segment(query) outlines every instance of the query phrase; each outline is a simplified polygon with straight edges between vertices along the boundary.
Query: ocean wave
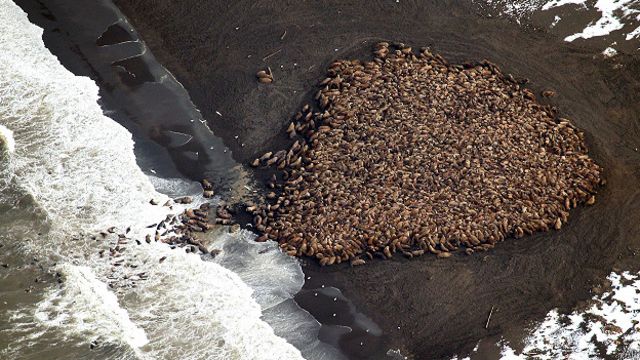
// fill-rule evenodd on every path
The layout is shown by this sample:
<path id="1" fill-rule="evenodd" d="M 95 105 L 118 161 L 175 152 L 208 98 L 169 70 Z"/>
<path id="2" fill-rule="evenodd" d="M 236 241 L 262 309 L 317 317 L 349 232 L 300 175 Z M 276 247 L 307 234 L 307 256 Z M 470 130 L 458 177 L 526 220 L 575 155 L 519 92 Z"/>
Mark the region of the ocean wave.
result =
<path id="1" fill-rule="evenodd" d="M 162 203 L 169 198 L 157 192 L 154 185 L 136 164 L 131 134 L 124 128 L 105 116 L 98 104 L 98 87 L 89 78 L 74 76 L 43 46 L 41 29 L 29 22 L 26 14 L 10 0 L 0 0 L 0 97 L 0 120 L 4 143 L 9 144 L 6 134 L 12 131 L 12 176 L 46 215 L 50 230 L 31 246 L 33 251 L 57 260 L 54 269 L 65 279 L 60 288 L 51 289 L 35 309 L 25 309 L 16 315 L 33 320 L 24 323 L 33 338 L 53 329 L 69 335 L 75 339 L 99 339 L 112 345 L 131 348 L 137 358 L 174 359 L 302 359 L 301 352 L 281 337 L 262 319 L 262 307 L 256 300 L 275 306 L 300 289 L 302 283 L 299 265 L 276 248 L 252 259 L 258 268 L 272 272 L 245 276 L 256 284 L 269 278 L 270 289 L 265 284 L 257 294 L 235 273 L 217 263 L 155 243 L 129 247 L 127 255 L 137 268 L 115 269 L 109 260 L 98 257 L 90 233 L 112 226 L 122 228 L 133 226 L 130 236 L 141 236 L 147 231 L 145 226 L 165 218 L 168 213 L 181 210 L 149 204 L 150 198 Z M 145 280 L 137 282 L 137 287 L 123 288 L 115 292 L 107 286 L 109 277 L 129 278 L 134 273 L 145 272 Z M 157 180 L 156 185 L 176 193 L 190 190 L 182 182 Z M 250 234 L 236 235 L 235 241 L 251 242 Z M 11 350 L 20 354 L 20 347 Z"/>
<path id="2" fill-rule="evenodd" d="M 46 328 L 67 327 L 75 333 L 89 337 L 95 336 L 95 329 L 101 329 L 101 333 L 111 335 L 129 345 L 131 349 L 137 349 L 147 344 L 149 341 L 144 330 L 132 322 L 127 311 L 120 307 L 116 295 L 110 291 L 105 283 L 97 279 L 91 268 L 84 266 L 77 266 L 66 263 L 59 266 L 55 270 L 65 275 L 66 285 L 49 293 L 44 301 L 38 304 L 34 317 L 42 323 Z"/>
<path id="3" fill-rule="evenodd" d="M 13 138 L 13 132 L 7 128 L 1 125 L 0 126 L 0 150 L 6 151 L 12 154 L 15 150 L 15 142 Z"/>

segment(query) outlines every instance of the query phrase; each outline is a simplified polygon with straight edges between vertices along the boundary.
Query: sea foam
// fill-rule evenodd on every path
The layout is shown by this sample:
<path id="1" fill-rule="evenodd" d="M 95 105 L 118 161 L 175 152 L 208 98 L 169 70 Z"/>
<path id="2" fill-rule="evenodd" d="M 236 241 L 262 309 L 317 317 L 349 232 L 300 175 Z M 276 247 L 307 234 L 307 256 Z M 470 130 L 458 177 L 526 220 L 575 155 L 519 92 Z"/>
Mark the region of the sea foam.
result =
<path id="1" fill-rule="evenodd" d="M 1 145 L 0 149 L 5 149 L 7 152 L 12 153 L 15 151 L 15 142 L 13 138 L 13 132 L 7 128 L 1 125 L 0 126 L 0 145 Z"/>
<path id="2" fill-rule="evenodd" d="M 136 288 L 121 289 L 117 294 L 106 286 L 108 277 L 128 275 L 125 270 L 113 271 L 109 263 L 96 256 L 90 237 L 77 234 L 103 229 L 114 224 L 120 229 L 133 224 L 132 234 L 143 234 L 145 225 L 162 220 L 169 211 L 166 207 L 149 205 L 151 197 L 161 202 L 169 198 L 157 192 L 136 164 L 131 134 L 124 128 L 105 116 L 98 104 L 98 86 L 88 78 L 76 76 L 66 70 L 44 46 L 41 29 L 29 22 L 26 14 L 10 0 L 0 0 L 0 134 L 12 153 L 12 175 L 31 196 L 46 215 L 51 230 L 32 246 L 34 252 L 57 259 L 55 270 L 65 279 L 61 288 L 51 289 L 36 309 L 28 309 L 15 316 L 31 316 L 33 320 L 31 335 L 35 339 L 46 330 L 58 330 L 77 338 L 94 339 L 132 349 L 136 358 L 170 359 L 302 359 L 299 350 L 274 333 L 273 329 L 261 319 L 262 311 L 251 288 L 235 273 L 216 263 L 203 261 L 197 256 L 170 250 L 166 245 L 158 243 L 129 248 L 127 255 L 138 263 L 137 271 L 146 273 L 148 280 L 139 281 Z M 285 298 L 296 292 L 302 284 L 300 272 L 286 273 L 289 269 L 298 265 L 275 248 L 254 261 L 270 263 L 289 262 L 289 267 L 262 276 L 277 284 L 280 276 L 284 285 L 274 292 Z M 157 181 L 158 185 L 178 191 L 181 185 Z M 238 234 L 238 241 L 251 242 L 251 236 Z"/>

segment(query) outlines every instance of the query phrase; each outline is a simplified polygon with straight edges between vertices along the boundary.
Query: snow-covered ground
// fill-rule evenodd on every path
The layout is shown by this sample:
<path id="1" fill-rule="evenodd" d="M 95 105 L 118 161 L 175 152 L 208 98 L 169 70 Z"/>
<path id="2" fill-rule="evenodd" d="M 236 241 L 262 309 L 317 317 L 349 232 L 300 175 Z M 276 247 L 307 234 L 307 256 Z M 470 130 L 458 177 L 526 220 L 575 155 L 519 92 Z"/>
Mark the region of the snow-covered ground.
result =
<path id="1" fill-rule="evenodd" d="M 621 41 L 633 41 L 640 42 L 640 0 L 474 0 L 480 7 L 513 19 L 519 23 L 525 22 L 535 13 L 549 12 L 556 14 L 547 26 L 551 29 L 556 27 L 564 21 L 576 21 L 572 18 L 587 16 L 591 17 L 586 26 L 579 31 L 564 35 L 564 41 L 571 42 L 581 39 L 605 38 L 614 33 L 621 36 Z M 610 56 L 615 50 L 615 42 L 606 49 L 605 55 Z"/>
<path id="2" fill-rule="evenodd" d="M 640 274 L 627 272 L 611 273 L 607 278 L 610 284 L 583 306 L 568 314 L 563 314 L 556 310 L 550 311 L 542 322 L 533 324 L 523 342 L 524 347 L 521 352 L 516 350 L 506 341 L 501 341 L 498 345 L 501 349 L 500 353 L 503 360 L 553 360 L 558 359 L 573 360 L 601 359 L 606 357 L 624 360 L 640 359 Z M 462 360 L 474 359 L 473 355 Z M 457 356 L 451 360 L 459 360 Z"/>
<path id="3" fill-rule="evenodd" d="M 503 359 L 593 359 L 608 355 L 618 359 L 640 359 L 640 274 L 633 274 L 626 271 L 620 274 L 614 273 L 609 275 L 608 279 L 611 283 L 611 289 L 592 299 L 588 308 L 575 311 L 570 314 L 561 314 L 554 310 L 549 313 L 543 322 L 536 326 L 526 340 L 524 351 L 518 355 L 507 344 L 503 344 L 502 351 Z"/>

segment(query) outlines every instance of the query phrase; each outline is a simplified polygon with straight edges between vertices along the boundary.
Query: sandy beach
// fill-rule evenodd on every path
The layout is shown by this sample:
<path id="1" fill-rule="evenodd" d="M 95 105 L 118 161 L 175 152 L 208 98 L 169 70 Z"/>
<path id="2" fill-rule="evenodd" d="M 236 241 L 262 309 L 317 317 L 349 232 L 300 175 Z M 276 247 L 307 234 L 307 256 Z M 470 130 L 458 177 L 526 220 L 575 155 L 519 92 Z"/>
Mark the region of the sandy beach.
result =
<path id="1" fill-rule="evenodd" d="M 544 32 L 524 31 L 509 21 L 479 17 L 472 8 L 456 2 L 432 3 L 402 1 L 398 3 L 375 2 L 366 4 L 338 2 L 326 5 L 263 3 L 255 6 L 240 1 L 233 4 L 165 3 L 150 6 L 118 1 L 153 49 L 189 91 L 216 133 L 227 139 L 238 161 L 246 161 L 283 143 L 282 129 L 296 108 L 309 99 L 315 85 L 330 62 L 342 58 L 364 58 L 377 40 L 399 41 L 415 46 L 430 46 L 453 62 L 488 59 L 519 79 L 529 79 L 529 87 L 536 93 L 550 87 L 560 94 L 551 102 L 586 131 L 592 155 L 604 167 L 608 184 L 597 207 L 576 210 L 569 224 L 559 234 L 544 234 L 506 242 L 490 253 L 468 258 L 460 256 L 445 262 L 432 259 L 378 261 L 364 268 L 341 267 L 322 270 L 312 261 L 304 269 L 308 275 L 336 285 L 382 327 L 391 344 L 419 358 L 440 358 L 460 349 L 471 349 L 482 336 L 505 334 L 557 306 L 567 308 L 588 297 L 593 282 L 632 256 L 637 245 L 638 191 L 634 187 L 638 174 L 638 153 L 634 151 L 637 141 L 637 106 L 632 99 L 639 85 L 634 75 L 637 71 L 637 59 L 622 57 L 623 66 L 614 70 L 606 60 L 592 56 L 593 49 L 570 46 Z M 270 87 L 258 87 L 252 77 L 266 62 L 273 70 L 277 83 Z M 491 306 L 497 308 L 490 327 L 485 330 L 483 325 Z M 230 115 L 223 119 L 216 117 L 215 111 Z M 357 346 L 344 341 L 345 349 Z"/>
<path id="2" fill-rule="evenodd" d="M 321 282 L 337 286 L 382 328 L 391 345 L 419 359 L 445 357 L 454 352 L 471 350 L 481 337 L 506 336 L 554 307 L 569 308 L 588 297 L 595 282 L 615 267 L 630 263 L 637 247 L 638 189 L 637 117 L 638 61 L 624 55 L 615 60 L 621 64 L 616 70 L 609 61 L 593 55 L 593 48 L 569 45 L 542 31 L 524 30 L 508 20 L 480 17 L 472 7 L 458 2 L 417 2 L 329 3 L 319 7 L 311 3 L 282 4 L 274 2 L 254 4 L 247 2 L 199 4 L 163 2 L 149 6 L 121 0 L 117 1 L 159 57 L 183 83 L 217 134 L 226 139 L 238 161 L 246 161 L 287 141 L 281 135 L 287 119 L 313 94 L 314 86 L 333 59 L 366 57 L 377 40 L 399 41 L 416 47 L 430 46 L 453 62 L 489 59 L 516 78 L 529 80 L 528 86 L 536 93 L 548 88 L 556 89 L 558 96 L 549 101 L 587 133 L 591 154 L 604 168 L 608 183 L 595 207 L 575 210 L 569 223 L 560 232 L 507 240 L 490 253 L 441 261 L 432 259 L 377 261 L 364 268 L 335 267 L 321 268 L 309 260 L 304 273 Z M 253 79 L 256 70 L 268 64 L 273 70 L 276 81 L 271 87 L 259 87 Z M 369 356 L 357 350 L 357 344 L 344 338 L 341 345 L 355 356 Z M 483 327 L 492 306 L 496 309 L 488 330 Z M 305 288 L 314 288 L 313 282 L 307 282 Z M 215 112 L 226 114 L 221 120 Z"/>
<path id="3" fill-rule="evenodd" d="M 410 260 L 396 255 L 392 260 L 375 260 L 356 268 L 346 264 L 321 268 L 315 259 L 301 258 L 306 283 L 294 300 L 322 324 L 318 339 L 335 346 L 349 359 L 386 359 L 388 349 L 397 349 L 410 359 L 448 359 L 474 352 L 473 359 L 499 359 L 499 349 L 488 346 L 473 350 L 481 339 L 508 340 L 517 348 L 527 324 L 541 319 L 553 308 L 568 311 L 592 296 L 592 291 L 613 269 L 640 270 L 636 255 L 640 252 L 640 95 L 640 57 L 623 53 L 611 59 L 601 55 L 597 44 L 586 42 L 568 43 L 544 30 L 524 27 L 508 19 L 486 16 L 471 2 L 447 1 L 340 1 L 312 2 L 159 0 L 152 3 L 127 0 L 115 1 L 161 64 L 181 83 L 220 143 L 210 144 L 196 138 L 184 147 L 162 136 L 167 130 L 197 134 L 197 128 L 185 128 L 168 104 L 165 111 L 133 114 L 127 113 L 136 86 L 119 91 L 122 80 L 101 78 L 101 69 L 92 69 L 88 44 L 74 45 L 74 37 L 58 33 L 56 21 L 67 21 L 62 15 L 51 21 L 34 1 L 16 1 L 31 15 L 29 20 L 45 28 L 44 43 L 73 73 L 90 76 L 97 82 L 107 105 L 131 118 L 123 122 L 144 145 L 136 151 L 174 161 L 165 173 L 197 181 L 207 175 L 223 194 L 246 177 L 265 192 L 263 181 L 271 175 L 266 170 L 253 170 L 247 165 L 263 152 L 288 148 L 292 142 L 284 134 L 291 117 L 304 104 L 310 102 L 330 63 L 338 59 L 371 59 L 371 50 L 377 41 L 401 42 L 416 48 L 427 46 L 453 63 L 488 59 L 536 93 L 552 88 L 558 96 L 540 101 L 557 107 L 561 116 L 569 118 L 585 133 L 591 157 L 602 166 L 607 185 L 600 190 L 596 205 L 575 209 L 561 230 L 503 241 L 493 250 L 468 256 L 461 252 L 445 260 L 430 256 Z M 255 80 L 255 72 L 268 66 L 272 70 L 274 83 L 263 87 Z M 225 148 L 215 156 L 192 157 L 210 146 Z M 380 331 L 369 332 L 374 323 Z"/>

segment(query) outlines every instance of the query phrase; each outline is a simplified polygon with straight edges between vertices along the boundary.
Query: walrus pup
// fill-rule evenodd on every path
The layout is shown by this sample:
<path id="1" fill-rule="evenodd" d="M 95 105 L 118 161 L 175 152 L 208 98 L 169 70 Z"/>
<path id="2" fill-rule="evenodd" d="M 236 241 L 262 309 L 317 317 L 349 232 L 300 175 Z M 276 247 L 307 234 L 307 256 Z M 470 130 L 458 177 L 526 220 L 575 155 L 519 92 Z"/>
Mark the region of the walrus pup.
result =
<path id="1" fill-rule="evenodd" d="M 491 249 L 499 242 L 511 237 L 521 238 L 539 231 L 559 230 L 568 224 L 569 211 L 582 204 L 594 205 L 597 188 L 602 184 L 601 168 L 589 157 L 584 134 L 570 120 L 559 117 L 556 107 L 538 104 L 536 94 L 488 61 L 461 65 L 448 63 L 443 57 L 423 47 L 418 53 L 406 45 L 382 42 L 374 46 L 374 61 L 341 60 L 333 61 L 315 93 L 315 109 L 305 104 L 284 129 L 294 143 L 290 148 L 266 153 L 250 163 L 255 167 L 271 167 L 275 174 L 268 182 L 269 189 L 263 205 L 247 207 L 260 234 L 256 241 L 277 240 L 283 252 L 293 256 L 313 256 L 324 266 L 350 261 L 353 266 L 362 265 L 364 257 L 390 259 L 398 252 L 411 259 L 429 252 L 442 259 L 451 258 L 451 252 L 462 251 L 469 255 Z M 218 213 L 216 223 L 224 223 L 227 214 Z M 556 95 L 549 90 L 541 93 L 545 99 Z"/>

